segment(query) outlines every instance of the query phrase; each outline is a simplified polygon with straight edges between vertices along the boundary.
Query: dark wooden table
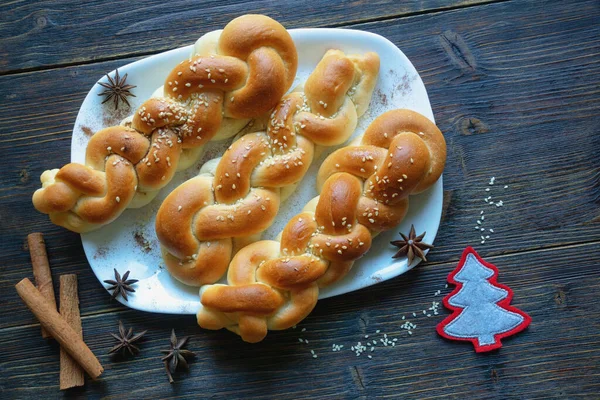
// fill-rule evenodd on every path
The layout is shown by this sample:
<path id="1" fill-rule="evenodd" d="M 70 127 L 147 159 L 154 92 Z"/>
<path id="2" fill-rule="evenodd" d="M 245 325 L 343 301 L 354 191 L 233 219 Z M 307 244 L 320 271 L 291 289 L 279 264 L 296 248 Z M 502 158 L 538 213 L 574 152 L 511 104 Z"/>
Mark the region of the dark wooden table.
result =
<path id="1" fill-rule="evenodd" d="M 38 0 L 3 2 L 0 7 L 0 150 L 4 157 L 0 167 L 0 305 L 0 398 L 155 398 L 172 397 L 287 398 L 551 398 L 600 398 L 600 2 L 596 1 L 485 1 L 481 0 L 369 1 L 260 1 L 226 0 L 201 2 L 140 0 L 135 2 L 100 1 Z M 148 55 L 191 43 L 204 32 L 220 28 L 233 18 L 248 12 L 266 13 L 289 27 L 344 27 L 369 31 L 388 37 L 409 57 L 425 82 L 437 122 L 446 137 L 449 151 L 444 179 L 445 199 L 444 217 L 429 262 L 402 276 L 361 291 L 323 301 L 297 329 L 270 333 L 264 342 L 250 346 L 226 331 L 211 332 L 198 329 L 194 317 L 152 314 L 133 311 L 111 300 L 89 268 L 78 235 L 50 224 L 30 203 L 41 172 L 68 162 L 72 129 L 78 109 L 90 87 L 107 71 Z M 500 267 L 500 281 L 515 289 L 513 304 L 529 313 L 534 321 L 525 332 L 504 341 L 503 349 L 487 354 L 475 354 L 470 344 L 445 341 L 433 329 L 446 314 L 427 318 L 422 312 L 449 292 L 444 282 L 466 245 L 474 245 L 483 257 Z M 85 339 L 106 369 L 101 379 L 64 394 L 58 390 L 59 350 L 55 342 L 42 340 L 37 321 L 19 300 L 13 284 L 32 275 L 25 237 L 32 231 L 45 232 L 56 287 L 60 273 L 78 274 Z M 170 329 L 192 337 L 189 348 L 198 353 L 189 373 L 177 375 L 177 383 L 169 385 L 160 360 L 160 350 L 167 347 Z M 122 362 L 107 356 L 119 319 L 138 330 L 149 329 L 140 356 Z M 378 331 L 398 339 L 396 347 L 378 347 L 371 357 L 357 356 L 348 348 Z M 506 206 L 486 208 L 486 224 L 495 231 L 483 246 L 474 225 L 489 193 L 485 191 L 492 176 L 497 179 L 491 193 Z M 402 314 L 417 325 L 411 337 L 400 327 Z M 332 352 L 332 344 L 344 344 L 343 351 Z"/>

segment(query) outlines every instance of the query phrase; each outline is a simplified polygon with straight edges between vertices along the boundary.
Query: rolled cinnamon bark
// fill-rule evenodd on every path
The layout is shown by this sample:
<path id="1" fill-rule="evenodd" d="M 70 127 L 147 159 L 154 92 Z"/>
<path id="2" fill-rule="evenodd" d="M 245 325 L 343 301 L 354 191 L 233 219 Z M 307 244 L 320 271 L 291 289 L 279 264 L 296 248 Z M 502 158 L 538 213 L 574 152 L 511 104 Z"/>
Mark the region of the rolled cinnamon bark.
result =
<path id="1" fill-rule="evenodd" d="M 69 325 L 67 321 L 53 308 L 36 287 L 31 282 L 28 278 L 25 278 L 15 286 L 19 295 L 28 307 L 46 329 L 74 360 L 94 379 L 102 374 L 103 368 L 98 360 L 81 338 Z"/>
<path id="2" fill-rule="evenodd" d="M 38 289 L 47 300 L 52 307 L 56 310 L 56 302 L 53 287 L 53 283 L 47 255 L 45 243 L 42 232 L 35 232 L 28 235 L 27 239 L 29 248 L 35 281 Z M 42 326 L 42 337 L 47 338 L 52 337 Z"/>
<path id="3" fill-rule="evenodd" d="M 77 334 L 83 339 L 81 322 L 79 308 L 79 303 L 77 285 L 77 275 L 74 274 L 60 275 L 60 314 Z M 60 348 L 60 389 L 65 390 L 74 387 L 83 386 L 85 382 L 84 377 L 84 372 L 80 365 L 71 357 L 63 347 Z"/>

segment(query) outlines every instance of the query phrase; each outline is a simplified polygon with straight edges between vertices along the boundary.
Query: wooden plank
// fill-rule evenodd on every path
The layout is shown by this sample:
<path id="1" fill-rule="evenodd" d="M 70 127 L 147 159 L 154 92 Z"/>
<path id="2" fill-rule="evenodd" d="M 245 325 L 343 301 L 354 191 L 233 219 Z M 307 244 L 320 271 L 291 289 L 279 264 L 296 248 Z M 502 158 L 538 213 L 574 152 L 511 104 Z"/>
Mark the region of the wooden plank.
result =
<path id="1" fill-rule="evenodd" d="M 531 314 L 533 322 L 526 331 L 503 341 L 504 348 L 490 354 L 475 354 L 471 344 L 446 341 L 437 335 L 433 327 L 449 313 L 441 307 L 439 316 L 427 317 L 421 313 L 452 290 L 444 287 L 447 274 L 455 267 L 456 262 L 422 266 L 403 276 L 368 289 L 320 302 L 311 316 L 294 330 L 271 333 L 264 342 L 253 345 L 245 344 L 236 336 L 226 331 L 212 332 L 198 329 L 193 318 L 125 311 L 83 317 L 83 328 L 86 341 L 105 367 L 105 373 L 100 382 L 88 382 L 85 394 L 88 398 L 117 396 L 126 392 L 129 398 L 164 398 L 168 396 L 258 398 L 431 398 L 453 395 L 459 398 L 571 398 L 580 395 L 593 397 L 599 390 L 600 360 L 600 303 L 596 301 L 600 291 L 600 247 L 597 242 L 569 247 L 490 257 L 485 250 L 481 254 L 500 269 L 499 281 L 511 287 L 516 293 L 512 304 Z M 3 351 L 0 368 L 3 372 L 3 398 L 35 398 L 58 392 L 59 348 L 39 338 L 39 326 L 33 325 L 0 329 L 0 341 Z M 176 386 L 169 385 L 160 361 L 160 350 L 167 348 L 170 328 L 175 328 L 178 336 L 191 335 L 189 349 L 197 353 L 189 373 L 176 376 Z M 137 357 L 124 360 L 112 359 L 107 354 L 114 341 L 108 332 L 117 332 L 119 320 L 136 331 L 149 330 Z M 355 344 L 383 338 L 386 333 L 389 340 L 398 339 L 395 346 L 377 345 L 375 351 L 356 356 L 350 348 Z M 417 325 L 411 336 L 401 326 L 403 316 Z M 569 266 L 557 265 L 557 260 L 578 260 Z M 81 296 L 82 307 L 96 299 Z M 340 352 L 332 352 L 332 344 L 345 345 Z M 23 305 L 14 311 L 30 316 Z M 314 350 L 319 358 L 313 359 L 310 350 Z M 309 343 L 299 343 L 298 338 L 307 339 Z"/>
<path id="2" fill-rule="evenodd" d="M 52 66 L 94 61 L 144 54 L 149 54 L 191 44 L 201 35 L 211 30 L 220 29 L 233 18 L 248 13 L 259 13 L 266 14 L 278 20 L 288 28 L 338 26 L 369 20 L 380 19 L 486 3 L 499 0 L 425 0 L 417 2 L 399 2 L 392 0 L 374 2 L 365 0 L 358 1 L 344 0 L 333 2 L 325 0 L 302 2 L 291 0 L 271 1 L 265 0 L 250 2 L 240 0 L 202 1 L 181 0 L 168 2 L 153 0 L 145 0 L 132 2 L 104 1 L 39 0 L 3 2 L 0 6 L 0 74 L 23 69 L 47 68 Z"/>
<path id="3" fill-rule="evenodd" d="M 600 64 L 597 38 L 600 33 L 597 21 L 600 10 L 592 0 L 575 7 L 555 2 L 541 8 L 529 2 L 496 4 L 433 15 L 425 15 L 359 26 L 390 38 L 410 57 L 424 79 L 439 126 L 445 133 L 449 146 L 448 165 L 443 179 L 448 194 L 445 217 L 429 259 L 433 263 L 457 260 L 465 245 L 472 243 L 489 254 L 499 254 L 600 240 L 598 205 L 600 158 L 600 140 L 597 134 Z M 0 327 L 12 327 L 29 321 L 27 316 L 13 312 L 20 307 L 11 285 L 30 274 L 28 252 L 23 248 L 26 235 L 33 231 L 45 232 L 53 274 L 78 273 L 82 298 L 90 299 L 82 305 L 82 315 L 112 310 L 116 307 L 89 269 L 77 235 L 51 225 L 44 216 L 34 211 L 30 198 L 43 171 L 68 162 L 71 131 L 79 106 L 89 88 L 105 72 L 133 59 L 0 77 L 0 147 L 3 153 L 0 213 L 0 232 L 4 240 L 0 241 L 0 300 L 6 312 L 0 318 Z M 491 238 L 481 245 L 479 232 L 474 229 L 481 210 L 485 211 L 484 226 Z M 492 193 L 494 201 L 503 200 L 505 207 L 486 205 L 482 200 Z M 495 186 L 487 185 L 491 176 L 497 177 Z M 476 67 L 470 73 L 461 62 Z"/>

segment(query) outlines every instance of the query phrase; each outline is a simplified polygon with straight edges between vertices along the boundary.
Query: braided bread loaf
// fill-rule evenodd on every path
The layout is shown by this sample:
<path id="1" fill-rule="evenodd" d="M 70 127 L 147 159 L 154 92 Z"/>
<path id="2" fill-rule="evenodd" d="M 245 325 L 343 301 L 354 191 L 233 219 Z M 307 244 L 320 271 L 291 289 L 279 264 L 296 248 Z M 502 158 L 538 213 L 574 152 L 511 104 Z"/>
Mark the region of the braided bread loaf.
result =
<path id="1" fill-rule="evenodd" d="M 197 155 L 198 149 L 217 134 L 224 118 L 247 118 L 260 116 L 274 108 L 293 82 L 297 68 L 297 52 L 291 37 L 282 25 L 272 19 L 261 15 L 247 15 L 232 20 L 217 37 L 211 35 L 210 40 L 197 43 L 196 50 L 202 54 L 181 62 L 169 73 L 164 86 L 164 97 L 151 97 L 136 111 L 127 126 L 114 126 L 100 130 L 90 139 L 86 152 L 86 165 L 71 163 L 60 169 L 46 171 L 41 175 L 42 187 L 33 194 L 33 204 L 38 211 L 48 214 L 54 223 L 76 232 L 84 232 L 96 229 L 113 221 L 128 207 L 138 207 L 147 203 L 171 180 L 177 168 L 181 155 L 189 151 Z"/>
<path id="2" fill-rule="evenodd" d="M 272 224 L 278 212 L 283 190 L 294 186 L 303 178 L 312 161 L 315 145 L 330 146 L 345 142 L 355 129 L 358 117 L 364 113 L 369 103 L 379 72 L 379 57 L 374 52 L 360 56 L 347 56 L 339 50 L 329 50 L 306 81 L 302 92 L 294 92 L 284 97 L 270 116 L 267 131 L 247 134 L 233 143 L 218 162 L 213 174 L 202 174 L 185 182 L 168 195 L 158 211 L 155 228 L 163 249 L 163 258 L 170 273 L 183 283 L 195 286 L 216 282 L 225 272 L 236 249 L 260 238 L 260 234 Z"/>
<path id="3" fill-rule="evenodd" d="M 368 251 L 373 236 L 398 224 L 406 213 L 408 206 L 408 195 L 428 189 L 439 178 L 445 165 L 446 147 L 443 135 L 435 125 L 424 116 L 410 110 L 392 110 L 376 118 L 356 144 L 333 152 L 321 166 L 318 177 L 320 196 L 310 201 L 301 213 L 292 218 L 284 228 L 279 241 L 259 241 L 241 249 L 232 260 L 228 273 L 228 285 L 217 284 L 203 286 L 200 291 L 201 307 L 197 314 L 197 322 L 202 328 L 215 329 L 226 328 L 240 335 L 245 342 L 258 342 L 264 338 L 268 330 L 281 330 L 296 325 L 311 312 L 316 304 L 320 287 L 329 285 L 345 276 L 356 260 Z"/>

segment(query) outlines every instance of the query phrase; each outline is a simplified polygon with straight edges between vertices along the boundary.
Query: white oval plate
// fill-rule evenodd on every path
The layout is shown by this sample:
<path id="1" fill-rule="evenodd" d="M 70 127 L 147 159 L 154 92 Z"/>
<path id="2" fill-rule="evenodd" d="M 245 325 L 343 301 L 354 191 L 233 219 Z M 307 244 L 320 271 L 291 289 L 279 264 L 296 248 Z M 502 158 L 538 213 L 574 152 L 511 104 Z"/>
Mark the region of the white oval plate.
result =
<path id="1" fill-rule="evenodd" d="M 119 299 L 126 306 L 143 311 L 179 314 L 195 314 L 199 306 L 198 289 L 181 284 L 170 276 L 162 261 L 159 244 L 154 231 L 155 214 L 166 195 L 178 185 L 197 174 L 203 163 L 220 155 L 229 144 L 230 139 L 219 143 L 208 143 L 204 157 L 197 164 L 184 171 L 177 173 L 168 186 L 146 207 L 127 210 L 115 222 L 96 231 L 80 235 L 89 264 L 100 281 L 113 278 L 113 267 L 121 273 L 131 270 L 131 278 L 140 279 L 127 302 Z M 381 59 L 381 68 L 378 82 L 368 111 L 360 120 L 355 135 L 361 134 L 374 118 L 386 111 L 397 108 L 407 108 L 421 113 L 433 121 L 433 115 L 424 85 L 413 65 L 395 45 L 381 36 L 363 31 L 339 29 L 295 29 L 289 31 L 297 46 L 299 58 L 298 73 L 293 87 L 306 79 L 326 51 L 333 48 L 349 53 L 377 52 Z M 432 243 L 438 230 L 442 208 L 442 178 L 431 189 L 420 195 L 411 197 L 408 215 L 397 228 L 379 235 L 366 256 L 359 260 L 345 278 L 331 287 L 321 290 L 320 299 L 347 293 L 401 275 L 419 263 L 417 259 L 409 267 L 406 258 L 395 260 L 391 258 L 395 248 L 388 243 L 398 237 L 398 232 L 407 233 L 413 223 L 418 233 L 426 231 L 425 241 Z M 89 92 L 80 109 L 73 132 L 71 157 L 72 162 L 84 162 L 86 145 L 92 133 L 104 127 L 119 124 L 121 120 L 142 104 L 161 85 L 172 68 L 191 53 L 192 45 L 152 56 L 118 68 L 121 76 L 128 74 L 127 82 L 137 86 L 133 91 L 137 97 L 130 97 L 131 109 L 124 107 L 115 112 L 111 102 L 101 105 L 102 98 L 97 95 L 104 89 L 97 83 Z M 305 178 L 291 197 L 282 205 L 276 221 L 262 236 L 266 239 L 275 238 L 289 219 L 300 211 L 307 201 L 316 195 L 315 178 L 319 165 L 334 149 L 328 149 L 314 162 Z"/>

